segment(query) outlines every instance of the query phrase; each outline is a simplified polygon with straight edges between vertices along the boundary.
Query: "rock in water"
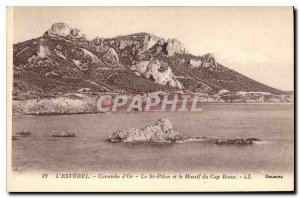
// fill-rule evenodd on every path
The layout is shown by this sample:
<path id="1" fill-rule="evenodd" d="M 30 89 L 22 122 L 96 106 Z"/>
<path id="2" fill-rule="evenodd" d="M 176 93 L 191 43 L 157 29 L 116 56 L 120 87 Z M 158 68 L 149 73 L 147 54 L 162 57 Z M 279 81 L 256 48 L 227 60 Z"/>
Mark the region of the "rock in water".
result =
<path id="1" fill-rule="evenodd" d="M 65 132 L 60 132 L 62 133 L 52 135 L 52 137 L 75 137 L 77 136 L 73 133 Z"/>
<path id="2" fill-rule="evenodd" d="M 16 140 L 20 140 L 21 138 L 17 136 L 12 136 L 12 141 Z"/>
<path id="3" fill-rule="evenodd" d="M 254 143 L 255 142 L 260 141 L 260 139 L 256 138 L 248 138 L 246 139 L 218 139 L 216 140 L 216 144 L 220 145 L 224 144 L 229 145 L 249 145 Z"/>
<path id="4" fill-rule="evenodd" d="M 22 136 L 30 136 L 32 133 L 31 132 L 27 130 L 24 130 L 19 132 L 18 131 L 17 135 Z"/>
<path id="5" fill-rule="evenodd" d="M 141 129 L 133 128 L 128 130 L 124 130 L 114 131 L 112 135 L 107 139 L 108 142 L 119 143 L 117 142 L 134 143 L 165 143 L 188 142 L 198 142 L 215 144 L 220 145 L 251 145 L 261 140 L 257 138 L 233 139 L 227 139 L 208 137 L 203 136 L 203 137 L 190 138 L 189 136 L 173 130 L 171 122 L 167 119 L 160 119 L 153 125 L 149 125 Z"/>
<path id="6" fill-rule="evenodd" d="M 180 141 L 188 140 L 189 136 L 185 135 L 173 130 L 171 122 L 167 119 L 160 119 L 153 125 L 149 125 L 144 128 L 140 129 L 132 128 L 128 130 L 124 130 L 114 131 L 113 133 L 108 139 L 109 142 L 117 142 L 138 143 L 147 143 L 145 142 L 154 143 L 170 143 Z"/>

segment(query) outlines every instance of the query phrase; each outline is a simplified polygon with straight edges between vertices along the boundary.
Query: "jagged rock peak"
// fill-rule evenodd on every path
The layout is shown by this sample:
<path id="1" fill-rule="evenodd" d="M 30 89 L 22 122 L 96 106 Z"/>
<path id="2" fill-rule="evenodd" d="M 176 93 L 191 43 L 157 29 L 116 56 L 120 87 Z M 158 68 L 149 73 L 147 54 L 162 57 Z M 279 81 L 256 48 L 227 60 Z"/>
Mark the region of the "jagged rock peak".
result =
<path id="1" fill-rule="evenodd" d="M 154 46 L 156 44 L 161 44 L 165 43 L 165 40 L 152 34 L 151 34 L 143 32 L 140 33 L 136 33 L 128 35 L 118 36 L 114 38 L 114 39 L 118 41 L 119 47 L 120 49 L 124 49 L 129 46 L 135 46 L 138 52 L 138 54 L 142 54 L 143 53 Z"/>
<path id="2" fill-rule="evenodd" d="M 121 39 L 125 38 L 129 38 L 133 37 L 131 38 L 142 37 L 150 37 L 154 39 L 159 40 L 164 39 L 162 38 L 161 38 L 150 33 L 142 32 L 138 32 L 140 33 L 135 33 L 127 35 L 123 35 L 117 36 L 114 38 Z"/>
<path id="3" fill-rule="evenodd" d="M 166 50 L 168 56 L 172 56 L 176 53 L 181 54 L 186 54 L 188 53 L 185 47 L 184 46 L 179 40 L 175 39 L 168 39 L 167 43 Z"/>
<path id="4" fill-rule="evenodd" d="M 85 35 L 80 33 L 80 30 L 77 28 L 72 28 L 65 23 L 61 22 L 57 22 L 59 23 L 54 23 L 45 33 L 44 35 L 53 36 L 71 37 L 80 38 L 85 38 Z"/>
<path id="5" fill-rule="evenodd" d="M 150 45 L 147 47 L 150 48 L 155 44 L 157 43 L 161 46 L 165 45 L 163 46 L 166 48 L 165 50 L 168 56 L 172 56 L 176 53 L 180 54 L 184 54 L 188 53 L 187 49 L 183 46 L 185 45 L 177 39 L 167 39 L 167 42 L 166 39 L 165 39 L 149 33 L 141 32 L 140 33 L 136 33 L 128 35 L 114 37 L 118 39 L 131 38 L 143 38 L 144 44 Z"/>

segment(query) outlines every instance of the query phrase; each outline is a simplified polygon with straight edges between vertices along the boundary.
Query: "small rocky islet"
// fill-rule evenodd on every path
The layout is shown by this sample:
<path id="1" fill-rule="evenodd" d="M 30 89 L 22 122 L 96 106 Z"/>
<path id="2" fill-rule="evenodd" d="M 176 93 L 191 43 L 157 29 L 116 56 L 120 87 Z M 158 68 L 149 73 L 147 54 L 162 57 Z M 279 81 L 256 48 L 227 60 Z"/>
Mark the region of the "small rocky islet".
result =
<path id="1" fill-rule="evenodd" d="M 18 131 L 17 135 L 22 136 L 29 136 L 33 133 L 32 132 L 27 130 L 24 130 L 19 132 Z"/>
<path id="2" fill-rule="evenodd" d="M 117 142 L 138 143 L 144 143 L 148 142 L 157 143 L 170 143 L 180 141 L 185 141 L 190 139 L 190 137 L 177 131 L 173 130 L 171 122 L 167 119 L 160 119 L 153 125 L 149 125 L 141 129 L 133 128 L 132 128 L 128 130 L 124 130 L 114 131 L 113 133 L 108 139 L 109 142 Z"/>
<path id="3" fill-rule="evenodd" d="M 33 135 L 32 134 L 32 132 L 27 130 L 22 130 L 24 131 L 17 132 L 15 136 L 14 134 L 12 137 L 13 142 L 15 140 L 21 140 L 19 139 L 29 136 Z"/>
<path id="4" fill-rule="evenodd" d="M 76 137 L 75 133 L 72 133 L 64 131 L 63 132 L 51 135 L 53 136 L 51 137 Z"/>
<path id="5" fill-rule="evenodd" d="M 27 130 L 23 130 L 24 131 L 17 132 L 14 136 L 13 134 L 12 139 L 13 141 L 17 140 L 20 140 L 26 137 L 28 137 L 32 135 L 32 132 Z M 76 137 L 76 134 L 75 133 L 65 132 L 67 131 L 63 131 L 59 133 L 57 133 L 52 135 L 52 137 Z"/>
<path id="6" fill-rule="evenodd" d="M 113 131 L 112 135 L 108 137 L 107 141 L 113 143 L 117 143 L 121 142 L 128 143 L 172 143 L 193 142 L 198 142 L 211 143 L 219 145 L 251 145 L 261 140 L 257 138 L 233 139 L 228 139 L 208 137 L 202 136 L 204 137 L 197 137 L 193 138 L 187 135 L 174 130 L 171 123 L 168 119 L 160 118 L 155 124 L 146 126 L 146 127 L 140 129 L 134 128 L 127 130 L 123 130 Z"/>

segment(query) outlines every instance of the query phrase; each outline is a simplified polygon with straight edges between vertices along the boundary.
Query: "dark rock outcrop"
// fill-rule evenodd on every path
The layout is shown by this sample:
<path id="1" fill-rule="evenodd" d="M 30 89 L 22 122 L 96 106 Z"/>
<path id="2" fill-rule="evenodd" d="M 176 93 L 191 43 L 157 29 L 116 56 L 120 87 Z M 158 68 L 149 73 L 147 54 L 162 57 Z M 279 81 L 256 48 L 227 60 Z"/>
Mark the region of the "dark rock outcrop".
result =
<path id="1" fill-rule="evenodd" d="M 255 144 L 253 143 L 261 140 L 257 138 L 248 138 L 246 139 L 218 139 L 216 140 L 216 144 L 221 145 L 248 145 Z"/>
<path id="2" fill-rule="evenodd" d="M 18 140 L 22 139 L 18 136 L 12 136 L 12 141 Z"/>
<path id="3" fill-rule="evenodd" d="M 220 145 L 251 145 L 262 140 L 258 139 L 259 138 L 227 138 L 229 139 L 222 138 L 218 138 L 208 137 L 202 136 L 204 137 L 197 137 L 194 139 L 190 139 L 190 141 L 195 141 L 199 142 L 215 144 Z"/>
<path id="4" fill-rule="evenodd" d="M 31 132 L 27 130 L 22 130 L 24 131 L 17 132 L 16 135 L 12 135 L 12 139 L 13 141 L 18 140 L 20 140 L 27 137 L 32 135 L 32 132 Z"/>

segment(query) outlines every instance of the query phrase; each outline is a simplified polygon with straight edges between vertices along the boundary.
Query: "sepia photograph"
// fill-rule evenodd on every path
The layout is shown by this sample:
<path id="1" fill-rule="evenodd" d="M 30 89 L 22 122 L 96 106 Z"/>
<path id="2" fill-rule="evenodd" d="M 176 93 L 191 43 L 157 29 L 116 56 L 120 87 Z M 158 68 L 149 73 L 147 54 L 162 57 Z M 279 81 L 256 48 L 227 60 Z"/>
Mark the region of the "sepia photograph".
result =
<path id="1" fill-rule="evenodd" d="M 7 191 L 12 192 L 232 192 L 294 191 L 295 177 L 295 156 L 294 30 L 294 7 L 7 7 Z"/>

